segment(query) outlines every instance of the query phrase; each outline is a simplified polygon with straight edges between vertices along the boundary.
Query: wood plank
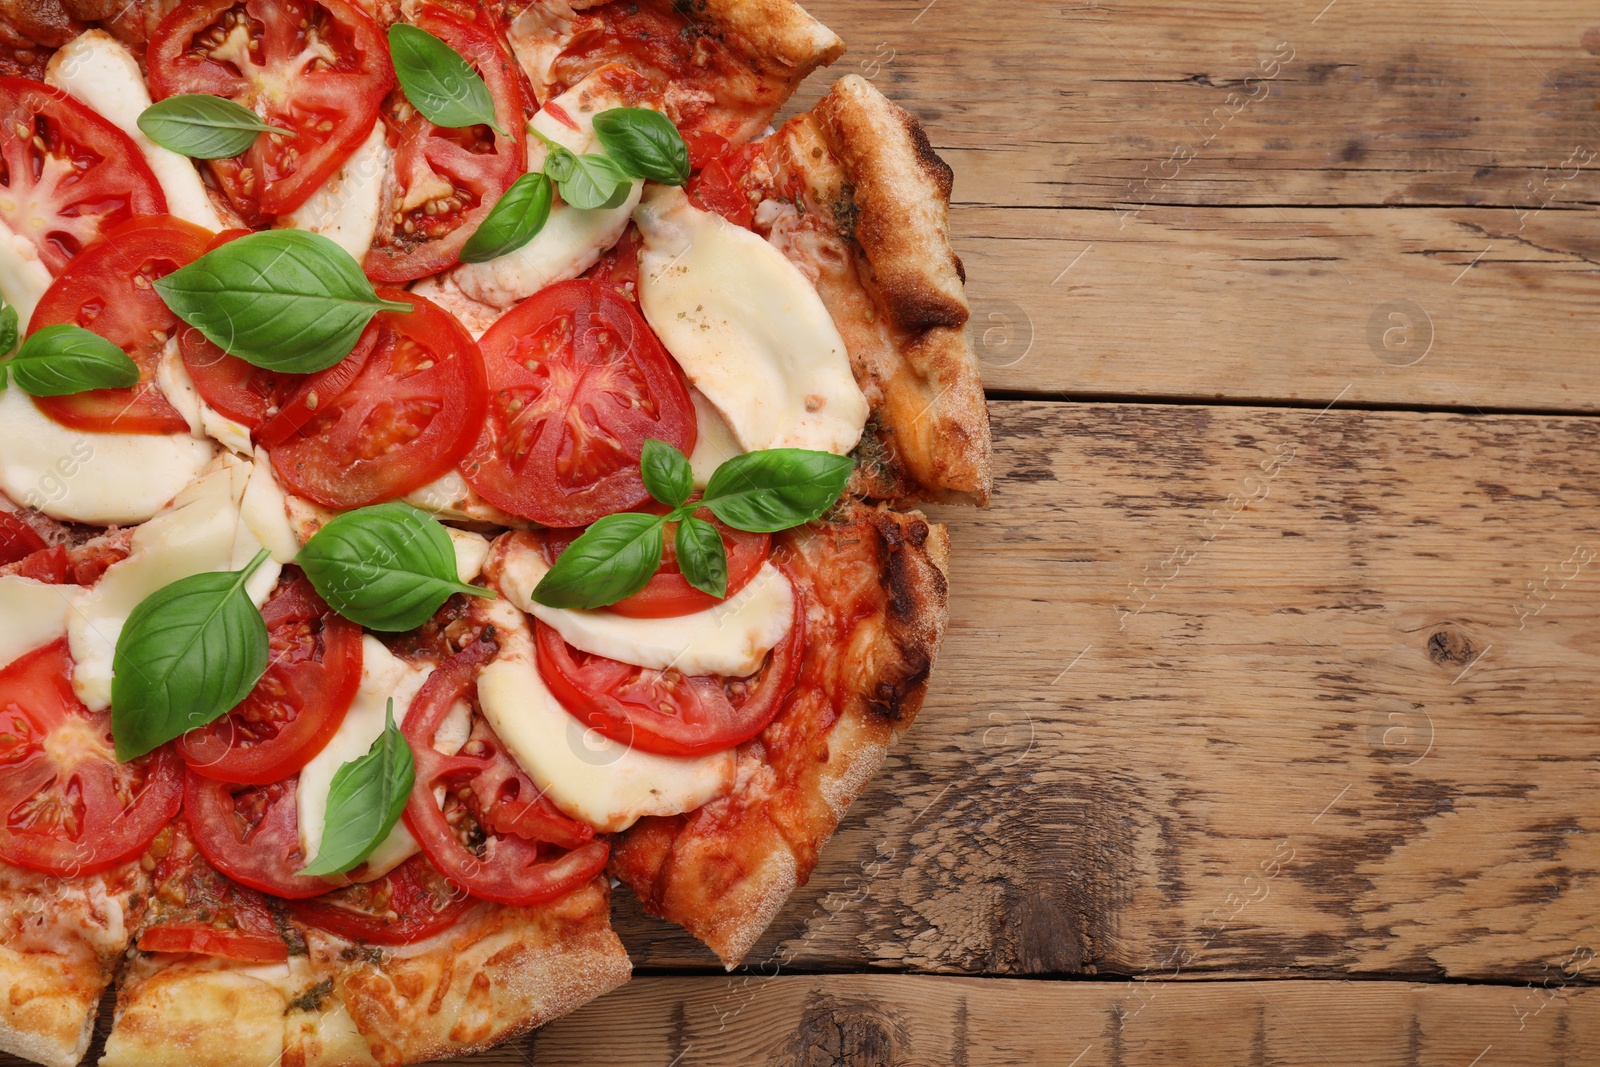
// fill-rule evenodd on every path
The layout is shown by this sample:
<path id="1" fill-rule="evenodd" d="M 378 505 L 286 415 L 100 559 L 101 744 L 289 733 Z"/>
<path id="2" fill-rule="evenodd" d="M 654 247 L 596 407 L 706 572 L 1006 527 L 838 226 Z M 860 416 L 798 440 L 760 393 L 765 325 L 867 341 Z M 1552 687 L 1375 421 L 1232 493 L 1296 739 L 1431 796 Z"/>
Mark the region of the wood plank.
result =
<path id="1" fill-rule="evenodd" d="M 1600 731 L 1592 712 L 1599 661 L 1600 422 L 1575 418 L 1005 402 L 993 404 L 999 488 L 989 512 L 949 509 L 955 560 L 951 626 L 924 712 L 749 962 L 812 969 L 886 968 L 973 974 L 1188 973 L 1337 976 L 1348 973 L 1540 981 L 1555 973 L 1597 974 L 1593 896 L 1600 887 Z M 705 950 L 619 896 L 619 925 L 639 965 L 713 967 Z"/>
<path id="2" fill-rule="evenodd" d="M 1151 207 L 1132 219 L 1101 211 L 962 209 L 953 218 L 974 304 L 973 337 L 990 388 L 1064 392 L 1073 395 L 1221 398 L 1416 405 L 1534 410 L 1600 411 L 1600 381 L 1593 373 L 1593 310 L 1600 302 L 1600 216 L 1549 211 L 1519 221 L 1514 211 L 1485 209 L 1225 208 Z"/>
<path id="3" fill-rule="evenodd" d="M 1002 8 L 923 0 L 810 0 L 806 7 L 841 34 L 852 50 L 831 70 L 815 76 L 804 101 L 840 72 L 858 70 L 923 118 L 937 146 L 958 169 L 957 198 L 968 203 L 1042 207 L 1159 204 L 1460 204 L 1534 208 L 1548 201 L 1571 207 L 1600 201 L 1600 131 L 1591 105 L 1600 84 L 1600 20 L 1587 5 L 1541 0 L 1401 0 L 1380 5 L 1322 0 L 1220 0 L 1202 5 L 1175 5 L 1152 0 L 1021 0 Z"/>

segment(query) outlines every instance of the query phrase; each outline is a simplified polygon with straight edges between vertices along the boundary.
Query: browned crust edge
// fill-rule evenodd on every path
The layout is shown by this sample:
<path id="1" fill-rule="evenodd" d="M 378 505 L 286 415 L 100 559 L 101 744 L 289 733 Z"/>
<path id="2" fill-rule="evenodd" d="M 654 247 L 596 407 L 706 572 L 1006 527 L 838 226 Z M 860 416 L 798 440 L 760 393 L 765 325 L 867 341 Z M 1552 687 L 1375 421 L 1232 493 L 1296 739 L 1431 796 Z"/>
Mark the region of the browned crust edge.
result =
<path id="1" fill-rule="evenodd" d="M 792 88 L 820 66 L 831 64 L 846 51 L 846 45 L 835 33 L 812 16 L 799 4 L 789 0 L 680 0 L 672 5 L 695 21 L 709 24 L 750 46 L 744 52 L 764 73 L 781 73 Z"/>
<path id="2" fill-rule="evenodd" d="M 0 1007 L 0 1050 L 52 1067 L 76 1067 L 88 1046 L 104 981 L 97 990 L 74 993 L 73 988 L 83 977 L 65 966 L 51 967 L 55 958 L 0 949 L 0 989 L 6 993 Z"/>

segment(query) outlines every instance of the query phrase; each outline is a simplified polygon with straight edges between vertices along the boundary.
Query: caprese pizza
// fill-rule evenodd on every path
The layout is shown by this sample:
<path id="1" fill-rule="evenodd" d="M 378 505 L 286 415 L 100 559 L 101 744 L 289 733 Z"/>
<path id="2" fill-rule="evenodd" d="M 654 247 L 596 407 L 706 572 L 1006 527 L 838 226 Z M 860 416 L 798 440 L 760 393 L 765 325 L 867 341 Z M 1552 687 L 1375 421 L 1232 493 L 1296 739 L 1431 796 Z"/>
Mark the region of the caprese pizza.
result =
<path id="1" fill-rule="evenodd" d="M 969 344 L 962 269 L 947 240 L 951 175 L 914 119 L 853 75 L 775 131 L 769 124 L 800 82 L 845 46 L 791 0 L 0 0 L 0 992 L 0 1049 L 62 1067 L 84 1058 L 101 993 L 118 984 L 102 1065 L 410 1064 L 491 1046 L 550 1020 L 626 981 L 631 964 L 610 923 L 609 892 L 619 884 L 734 966 L 752 948 L 920 705 L 946 619 L 947 535 L 912 508 L 923 501 L 986 503 L 990 487 L 988 422 Z"/>

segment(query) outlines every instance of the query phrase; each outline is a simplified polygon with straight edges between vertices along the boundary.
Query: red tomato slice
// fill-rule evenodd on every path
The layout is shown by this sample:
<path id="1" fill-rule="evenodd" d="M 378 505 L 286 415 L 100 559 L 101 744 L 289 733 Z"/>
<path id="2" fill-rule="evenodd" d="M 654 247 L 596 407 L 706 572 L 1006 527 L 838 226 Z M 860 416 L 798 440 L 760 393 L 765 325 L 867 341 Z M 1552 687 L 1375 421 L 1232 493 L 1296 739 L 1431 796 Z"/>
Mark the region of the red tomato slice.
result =
<path id="1" fill-rule="evenodd" d="M 609 606 L 606 610 L 629 617 L 642 618 L 675 617 L 707 609 L 721 603 L 718 599 L 692 586 L 682 574 L 676 558 L 675 537 L 676 524 L 671 524 L 665 529 L 663 562 L 643 590 Z M 710 522 L 721 534 L 728 561 L 727 598 L 735 595 L 753 578 L 770 554 L 770 535 L 738 531 L 724 525 L 704 508 L 696 516 Z M 582 529 L 548 530 L 545 535 L 545 555 L 551 563 L 582 533 Z M 653 507 L 646 510 L 664 513 L 664 508 Z"/>
<path id="2" fill-rule="evenodd" d="M 642 668 L 582 652 L 566 644 L 556 630 L 536 620 L 538 661 L 541 675 L 560 703 L 574 716 L 605 736 L 644 751 L 673 756 L 696 756 L 728 749 L 760 733 L 774 718 L 793 688 L 804 650 L 805 613 L 802 599 L 796 596 L 794 623 L 788 639 L 773 649 L 762 669 L 749 677 L 686 676 L 677 671 Z"/>
<path id="3" fill-rule="evenodd" d="M 329 399 L 319 397 L 309 420 L 272 451 L 271 458 L 279 480 L 298 494 L 331 508 L 355 508 L 394 499 L 430 483 L 453 468 L 470 447 L 482 423 L 486 402 L 485 371 L 478 345 L 451 315 L 423 298 L 402 291 L 380 289 L 382 298 L 411 303 L 413 313 L 380 312 L 374 347 L 350 385 Z M 262 434 L 277 440 L 270 424 Z"/>
<path id="4" fill-rule="evenodd" d="M 617 287 L 632 298 L 636 298 L 639 275 L 639 258 L 642 248 L 642 236 L 636 226 L 630 222 L 616 245 L 606 251 L 582 277 L 607 283 Z"/>
<path id="5" fill-rule="evenodd" d="M 342 722 L 359 684 L 362 665 L 361 628 L 334 613 L 318 596 L 307 579 L 298 575 L 285 581 L 261 611 L 269 632 L 270 656 L 268 669 L 245 700 L 227 715 L 183 735 L 174 746 L 193 772 L 232 783 L 266 785 L 299 772 L 326 744 Z"/>
<path id="6" fill-rule="evenodd" d="M 469 744 L 456 756 L 445 756 L 433 748 L 434 738 L 456 701 L 475 697 L 476 678 L 481 667 L 492 658 L 496 646 L 481 638 L 436 668 L 415 699 L 401 728 L 415 756 L 416 778 L 404 819 L 426 854 L 445 877 L 475 897 L 508 904 L 529 905 L 553 899 L 578 887 L 603 869 L 610 852 L 607 843 L 594 839 L 592 829 L 565 817 L 552 807 L 478 716 Z M 470 817 L 485 836 L 480 850 L 467 849 L 456 829 Z M 446 787 L 445 810 L 434 797 L 434 786 Z"/>
<path id="7" fill-rule="evenodd" d="M 279 962 L 287 959 L 288 950 L 279 921 L 263 895 L 223 876 L 198 853 L 181 820 L 172 827 L 168 849 L 155 868 L 147 922 L 137 939 L 138 948 L 147 952 L 187 952 L 252 962 Z"/>
<path id="8" fill-rule="evenodd" d="M 577 527 L 649 500 L 640 475 L 639 460 L 645 439 L 658 438 L 689 454 L 698 435 L 694 410 L 682 374 L 631 302 L 611 286 L 599 281 L 576 279 L 549 286 L 507 312 L 481 338 L 490 391 L 487 417 L 477 441 L 460 467 L 465 479 L 486 499 L 502 509 L 548 526 Z"/>
<path id="9" fill-rule="evenodd" d="M 720 155 L 708 161 L 687 186 L 687 195 L 694 204 L 704 210 L 715 212 L 739 226 L 750 230 L 754 221 L 754 210 L 749 197 L 739 182 L 760 148 L 760 144 L 753 144 Z"/>
<path id="10" fill-rule="evenodd" d="M 445 879 L 425 858 L 419 854 L 373 882 L 358 883 L 315 898 L 290 902 L 289 911 L 296 920 L 352 941 L 388 945 L 406 944 L 422 940 L 450 927 L 477 903 L 471 896 Z"/>
<path id="11" fill-rule="evenodd" d="M 349 355 L 334 366 L 308 376 L 286 376 L 271 418 L 261 425 L 255 439 L 266 448 L 275 448 L 296 435 L 316 413 L 334 399 L 343 394 L 361 373 L 379 338 L 381 326 L 374 321 L 362 334 Z"/>
<path id="12" fill-rule="evenodd" d="M 0 511 L 0 566 L 13 563 L 33 553 L 48 547 L 46 542 L 32 527 L 12 513 Z"/>
<path id="13" fill-rule="evenodd" d="M 52 274 L 59 274 L 69 259 L 111 229 L 135 217 L 166 212 L 165 195 L 136 146 L 120 130 L 59 90 L 25 79 L 0 77 L 0 221 L 31 242 Z"/>
<path id="14" fill-rule="evenodd" d="M 92 713 L 76 698 L 70 682 L 72 663 L 65 638 L 27 654 L 0 670 L 0 860 L 61 877 L 93 874 L 139 854 L 178 811 L 181 798 L 181 761 L 166 747 L 128 764 L 117 763 L 108 712 Z"/>
<path id="15" fill-rule="evenodd" d="M 151 283 L 202 255 L 210 232 L 174 217 L 163 215 L 137 219 L 120 227 L 78 254 L 41 298 L 30 320 L 29 334 L 49 325 L 67 323 L 89 329 L 123 348 L 139 367 L 141 380 L 131 388 L 94 390 L 66 396 L 34 398 L 36 406 L 54 421 L 74 429 L 103 432 L 158 434 L 187 432 L 188 424 L 157 388 L 155 377 L 160 354 L 167 339 L 186 327 L 167 307 Z"/>
<path id="16" fill-rule="evenodd" d="M 166 15 L 151 40 L 147 56 L 151 93 L 156 100 L 189 92 L 225 97 L 255 112 L 266 124 L 293 131 L 293 136 L 261 135 L 242 156 L 208 162 L 234 209 L 251 224 L 295 210 L 314 193 L 370 134 L 381 102 L 395 81 L 384 34 L 375 21 L 350 0 L 188 0 Z"/>
<path id="17" fill-rule="evenodd" d="M 422 6 L 411 22 L 449 44 L 483 77 L 492 98 L 497 122 L 508 134 L 500 135 L 485 125 L 455 129 L 436 127 L 396 94 L 392 122 L 399 138 L 393 167 L 396 184 L 393 211 L 382 221 L 364 263 L 367 274 L 379 283 L 400 284 L 444 270 L 458 262 L 460 250 L 508 187 L 525 171 L 524 100 L 518 71 L 495 20 L 487 15 L 471 22 L 437 6 Z"/>
<path id="18" fill-rule="evenodd" d="M 292 900 L 319 895 L 337 886 L 335 882 L 295 874 L 309 862 L 301 849 L 295 797 L 296 776 L 265 786 L 236 786 L 188 771 L 183 790 L 183 812 L 196 844 L 207 860 L 230 878 L 256 890 Z"/>
<path id="19" fill-rule="evenodd" d="M 56 545 L 35 551 L 19 560 L 0 569 L 0 573 L 24 577 L 47 584 L 62 584 L 67 582 L 71 567 L 71 555 L 64 546 Z"/>

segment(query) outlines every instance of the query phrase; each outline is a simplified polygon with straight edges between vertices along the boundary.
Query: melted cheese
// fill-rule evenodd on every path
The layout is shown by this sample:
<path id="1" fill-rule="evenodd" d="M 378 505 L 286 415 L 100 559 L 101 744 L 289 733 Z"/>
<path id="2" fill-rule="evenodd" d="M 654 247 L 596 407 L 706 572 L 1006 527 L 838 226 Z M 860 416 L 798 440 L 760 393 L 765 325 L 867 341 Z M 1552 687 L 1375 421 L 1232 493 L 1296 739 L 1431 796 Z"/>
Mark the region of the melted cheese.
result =
<path id="1" fill-rule="evenodd" d="M 870 410 L 854 377 L 844 343 L 819 295 L 803 274 L 761 237 L 691 205 L 681 189 L 654 186 L 633 216 L 643 236 L 638 300 L 645 317 L 697 389 L 719 410 L 744 450 L 793 447 L 847 454 L 859 440 Z"/>
<path id="2" fill-rule="evenodd" d="M 16 309 L 18 316 L 19 332 L 25 331 L 35 307 L 54 279 L 39 257 L 38 250 L 31 241 L 17 234 L 0 220 L 0 294 L 8 304 Z"/>
<path id="3" fill-rule="evenodd" d="M 178 495 L 171 506 L 133 531 L 129 557 L 110 566 L 97 584 L 74 596 L 66 628 L 75 665 L 73 685 L 80 699 L 92 710 L 102 710 L 110 705 L 115 646 L 130 613 L 147 597 L 170 583 L 199 573 L 242 569 L 263 546 L 240 514 L 239 503 L 249 482 L 251 466 L 224 452 L 214 469 Z M 282 567 L 270 558 L 259 566 L 245 588 L 257 606 L 265 602 L 276 582 Z"/>
<path id="4" fill-rule="evenodd" d="M 405 496 L 404 501 L 445 521 L 480 522 L 503 526 L 524 527 L 528 525 L 527 521 L 511 515 L 488 503 L 477 493 L 457 470 L 451 470 L 435 481 Z"/>
<path id="5" fill-rule="evenodd" d="M 413 700 L 431 672 L 431 667 L 413 665 L 397 658 L 377 639 L 369 635 L 363 637 L 361 683 L 340 727 L 324 748 L 300 772 L 296 793 L 302 849 L 308 858 L 317 856 L 325 828 L 328 796 L 333 777 L 344 763 L 363 757 L 385 730 L 387 702 L 393 698 L 395 724 L 402 725 Z M 402 820 L 373 852 L 362 871 L 360 881 L 370 881 L 382 876 L 419 851 L 419 846 Z"/>
<path id="6" fill-rule="evenodd" d="M 69 42 L 54 55 L 46 71 L 45 82 L 69 93 L 130 137 L 150 167 L 165 194 L 169 213 L 215 232 L 225 228 L 192 161 L 154 143 L 137 126 L 138 117 L 152 102 L 135 57 L 113 37 L 98 29 L 90 29 Z"/>
<path id="7" fill-rule="evenodd" d="M 290 518 L 287 497 L 277 483 L 267 453 L 262 449 L 256 454 L 248 481 L 239 503 L 241 518 L 260 543 L 270 551 L 274 560 L 281 564 L 291 563 L 297 555 L 301 544 Z"/>
<path id="8" fill-rule="evenodd" d="M 198 439 L 210 438 L 235 453 L 248 457 L 254 450 L 249 427 L 230 418 L 213 408 L 201 398 L 182 359 L 177 340 L 173 338 L 164 346 L 158 361 L 156 385 L 171 405 L 189 423 L 191 435 Z"/>
<path id="9" fill-rule="evenodd" d="M 96 433 L 68 429 L 47 418 L 19 388 L 0 389 L 0 491 L 15 501 L 59 519 L 98 524 L 130 524 L 148 520 L 203 471 L 215 454 L 215 447 L 186 433 L 167 435 Z"/>
<path id="10" fill-rule="evenodd" d="M 359 262 L 366 256 L 376 231 L 383 204 L 383 189 L 393 152 L 387 144 L 385 123 L 378 121 L 366 139 L 346 161 L 302 206 L 280 220 L 279 224 L 320 234 L 332 240 Z"/>
<path id="11" fill-rule="evenodd" d="M 642 752 L 598 735 L 573 716 L 550 694 L 537 668 L 530 630 L 526 618 L 502 600 L 486 605 L 501 645 L 499 656 L 479 673 L 478 696 L 484 714 L 509 752 L 559 809 L 603 832 L 621 831 L 645 815 L 670 815 L 694 810 L 731 790 L 737 768 L 734 750 L 696 758 L 673 758 Z"/>
<path id="12" fill-rule="evenodd" d="M 794 590 L 786 577 L 770 563 L 765 563 L 750 582 L 735 595 L 707 609 L 684 616 L 657 619 L 625 617 L 605 610 L 578 610 L 553 608 L 533 601 L 532 592 L 549 568 L 540 549 L 512 540 L 502 554 L 495 575 L 497 588 L 514 604 L 557 630 L 568 643 L 586 652 L 647 668 L 676 670 L 687 675 L 747 676 L 757 671 L 771 649 L 786 637 L 793 624 Z"/>
<path id="13" fill-rule="evenodd" d="M 744 451 L 720 412 L 697 390 L 691 388 L 690 393 L 696 412 L 698 430 L 695 448 L 689 457 L 695 488 L 704 489 L 718 466 Z"/>
<path id="14" fill-rule="evenodd" d="M 490 541 L 481 534 L 446 527 L 446 531 L 451 540 L 455 556 L 458 580 L 464 583 L 471 583 L 481 572 L 490 548 Z"/>
<path id="15" fill-rule="evenodd" d="M 81 589 L 72 585 L 51 585 L 20 576 L 0 576 L 0 667 L 10 664 L 23 655 L 65 636 L 67 632 L 67 618 L 72 599 Z"/>

